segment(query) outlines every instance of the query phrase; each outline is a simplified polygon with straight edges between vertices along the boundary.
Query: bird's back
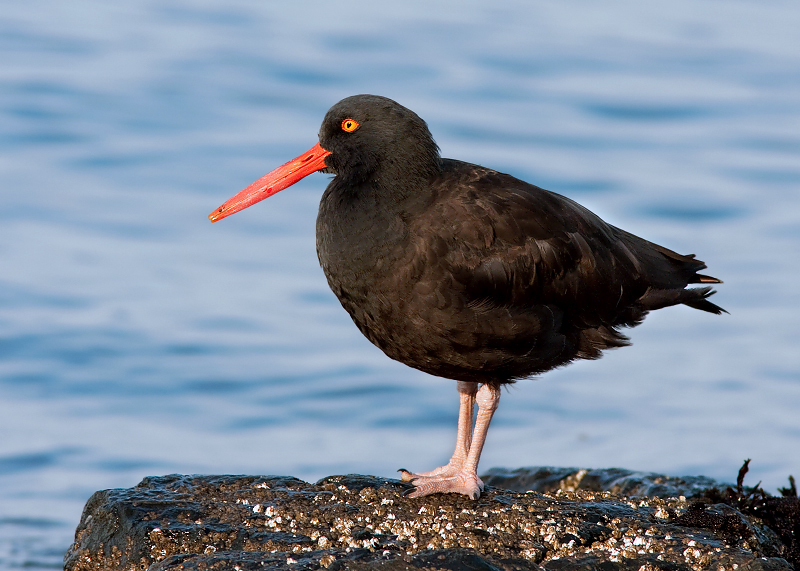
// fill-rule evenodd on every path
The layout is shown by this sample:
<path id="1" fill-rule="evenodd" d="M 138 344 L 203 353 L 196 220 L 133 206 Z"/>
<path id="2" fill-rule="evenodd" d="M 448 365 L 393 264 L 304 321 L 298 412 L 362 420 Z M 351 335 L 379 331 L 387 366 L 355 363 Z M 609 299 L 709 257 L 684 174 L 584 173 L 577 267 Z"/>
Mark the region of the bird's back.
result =
<path id="1" fill-rule="evenodd" d="M 364 334 L 391 357 L 429 373 L 454 379 L 498 383 L 540 373 L 578 358 L 598 358 L 602 350 L 629 344 L 617 328 L 639 324 L 648 311 L 680 303 L 715 313 L 723 311 L 705 299 L 711 293 L 710 288 L 685 289 L 688 284 L 719 282 L 697 273 L 706 266 L 692 256 L 683 256 L 611 226 L 575 202 L 496 171 L 444 158 L 441 171 L 406 209 L 401 205 L 380 224 L 394 227 L 390 230 L 378 229 L 370 239 L 381 252 L 373 267 L 354 272 L 343 259 L 325 270 L 332 288 Z"/>

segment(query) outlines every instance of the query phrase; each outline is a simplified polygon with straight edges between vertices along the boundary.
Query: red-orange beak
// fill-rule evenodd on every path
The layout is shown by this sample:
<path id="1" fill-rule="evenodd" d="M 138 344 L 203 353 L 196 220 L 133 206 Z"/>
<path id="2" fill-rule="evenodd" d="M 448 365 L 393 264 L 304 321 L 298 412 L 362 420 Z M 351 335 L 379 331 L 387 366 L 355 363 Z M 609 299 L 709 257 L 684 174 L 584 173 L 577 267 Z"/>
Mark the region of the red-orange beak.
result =
<path id="1" fill-rule="evenodd" d="M 313 148 L 296 158 L 277 168 L 253 183 L 230 199 L 208 216 L 212 223 L 235 213 L 271 196 L 295 183 L 312 173 L 326 168 L 325 158 L 332 153 L 322 148 L 318 142 Z"/>

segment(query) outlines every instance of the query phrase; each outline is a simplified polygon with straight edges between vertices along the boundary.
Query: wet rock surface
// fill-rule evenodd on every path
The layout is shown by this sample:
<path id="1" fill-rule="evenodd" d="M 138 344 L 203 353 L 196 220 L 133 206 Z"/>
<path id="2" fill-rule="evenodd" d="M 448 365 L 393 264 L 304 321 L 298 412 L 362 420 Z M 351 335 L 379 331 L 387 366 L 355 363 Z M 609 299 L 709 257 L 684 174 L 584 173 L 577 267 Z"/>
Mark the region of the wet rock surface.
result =
<path id="1" fill-rule="evenodd" d="M 402 496 L 411 486 L 398 480 L 355 475 L 327 477 L 313 485 L 290 477 L 260 476 L 169 476 L 145 478 L 136 488 L 97 491 L 88 501 L 64 564 L 66 570 L 257 570 L 354 569 L 372 570 L 443 569 L 506 570 L 690 570 L 709 569 L 790 570 L 785 543 L 759 519 L 725 503 L 711 503 L 693 481 L 624 471 L 536 468 L 523 471 L 490 471 L 485 480 L 490 487 L 477 502 L 455 494 L 413 499 Z M 507 487 L 542 489 L 548 493 L 502 490 L 501 481 Z M 626 490 L 628 497 L 609 492 L 616 487 Z M 634 497 L 630 489 L 652 493 Z"/>
<path id="2" fill-rule="evenodd" d="M 592 470 L 564 467 L 537 467 L 516 469 L 494 468 L 481 477 L 487 485 L 520 492 L 531 491 L 546 493 L 581 490 L 592 491 L 607 491 L 620 496 L 642 496 L 666 498 L 683 496 L 690 498 L 702 496 L 710 488 L 727 486 L 705 476 L 673 477 L 653 473 L 639 472 L 617 468 Z"/>

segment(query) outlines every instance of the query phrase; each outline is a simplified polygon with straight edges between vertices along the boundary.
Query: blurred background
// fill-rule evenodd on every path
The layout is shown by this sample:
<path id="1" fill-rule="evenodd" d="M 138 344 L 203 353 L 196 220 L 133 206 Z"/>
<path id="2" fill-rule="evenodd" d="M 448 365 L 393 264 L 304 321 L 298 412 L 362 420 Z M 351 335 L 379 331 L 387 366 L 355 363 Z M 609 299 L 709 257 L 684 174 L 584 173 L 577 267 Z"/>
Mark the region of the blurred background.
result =
<path id="1" fill-rule="evenodd" d="M 396 468 L 429 469 L 448 460 L 453 447 L 458 401 L 454 384 L 393 363 L 363 338 L 330 292 L 316 260 L 314 229 L 318 200 L 329 176 L 318 174 L 258 205 L 212 226 L 206 215 L 247 184 L 314 145 L 323 113 L 339 99 L 359 92 L 391 96 L 426 119 L 444 155 L 493 167 L 578 200 L 609 222 L 683 253 L 696 253 L 724 283 L 713 300 L 731 313 L 718 317 L 681 307 L 659 311 L 631 333 L 634 346 L 518 383 L 504 394 L 482 458 L 482 469 L 539 465 L 622 468 L 733 480 L 745 457 L 753 459 L 746 484 L 761 483 L 771 493 L 800 471 L 800 354 L 798 350 L 800 207 L 800 4 L 787 0 L 635 2 L 420 1 L 264 2 L 237 0 L 134 0 L 127 2 L 29 0 L 0 7 L 0 568 L 60 568 L 86 500 L 97 489 L 133 486 L 145 476 L 172 473 L 286 474 L 309 480 L 351 471 L 394 478 Z"/>

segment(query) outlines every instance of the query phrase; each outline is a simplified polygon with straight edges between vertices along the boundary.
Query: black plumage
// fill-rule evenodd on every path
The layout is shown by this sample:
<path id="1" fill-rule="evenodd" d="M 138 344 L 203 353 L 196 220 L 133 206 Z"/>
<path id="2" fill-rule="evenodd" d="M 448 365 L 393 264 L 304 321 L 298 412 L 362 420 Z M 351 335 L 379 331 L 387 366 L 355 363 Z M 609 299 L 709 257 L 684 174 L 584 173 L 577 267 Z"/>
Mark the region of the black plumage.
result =
<path id="1" fill-rule="evenodd" d="M 278 191 L 319 168 L 335 175 L 322 196 L 317 223 L 317 252 L 330 287 L 363 334 L 390 357 L 427 373 L 459 381 L 462 403 L 456 452 L 448 465 L 426 474 L 402 473 L 417 486 L 412 496 L 451 490 L 477 497 L 483 486 L 475 472 L 487 427 L 499 398 L 498 386 L 581 359 L 597 359 L 603 350 L 630 344 L 620 328 L 637 326 L 651 310 L 681 304 L 715 314 L 725 311 L 707 299 L 714 292 L 710 286 L 686 287 L 692 284 L 716 284 L 720 280 L 698 273 L 707 266 L 692 255 L 682 255 L 614 227 L 570 199 L 490 169 L 442 157 L 424 121 L 412 111 L 383 96 L 362 95 L 345 98 L 330 109 L 322 122 L 318 146 L 247 188 L 210 216 L 215 221 Z M 471 409 L 477 398 L 479 411 L 473 443 Z"/>
<path id="2" fill-rule="evenodd" d="M 680 303 L 717 314 L 723 310 L 706 299 L 713 292 L 710 287 L 684 289 L 688 284 L 720 282 L 698 273 L 706 264 L 656 245 L 610 225 L 572 200 L 487 168 L 451 159 L 441 159 L 425 123 L 415 113 L 381 97 L 357 96 L 338 103 L 327 113 L 320 136 L 321 146 L 333 152 L 326 172 L 337 174 L 322 197 L 317 224 L 317 243 L 319 260 L 332 289 L 363 334 L 392 358 L 431 374 L 454 379 L 500 384 L 549 370 L 577 358 L 598 358 L 602 350 L 629 344 L 618 328 L 636 326 L 650 310 Z M 357 133 L 343 132 L 338 126 L 349 116 L 361 123 Z M 351 143 L 355 134 L 361 135 L 360 145 Z"/>

